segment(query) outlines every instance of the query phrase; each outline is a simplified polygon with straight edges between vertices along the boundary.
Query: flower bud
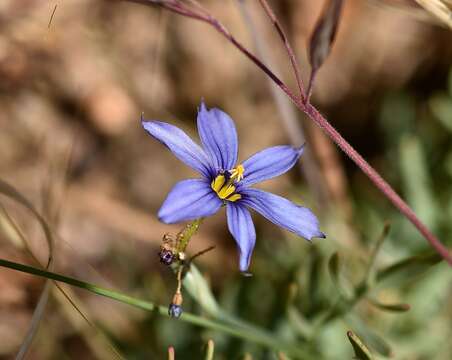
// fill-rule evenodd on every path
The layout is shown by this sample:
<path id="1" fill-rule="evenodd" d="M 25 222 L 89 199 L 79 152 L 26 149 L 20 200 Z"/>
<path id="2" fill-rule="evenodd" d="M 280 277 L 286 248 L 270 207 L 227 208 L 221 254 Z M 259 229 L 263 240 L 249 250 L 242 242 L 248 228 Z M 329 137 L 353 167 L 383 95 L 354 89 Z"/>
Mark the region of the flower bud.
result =
<path id="1" fill-rule="evenodd" d="M 168 315 L 173 318 L 178 318 L 181 316 L 182 312 L 183 311 L 181 306 L 173 303 L 172 302 L 169 306 L 168 311 Z"/>
<path id="2" fill-rule="evenodd" d="M 160 258 L 160 262 L 168 266 L 172 264 L 175 259 L 175 257 L 174 253 L 170 250 L 168 249 L 162 248 L 158 254 Z"/>

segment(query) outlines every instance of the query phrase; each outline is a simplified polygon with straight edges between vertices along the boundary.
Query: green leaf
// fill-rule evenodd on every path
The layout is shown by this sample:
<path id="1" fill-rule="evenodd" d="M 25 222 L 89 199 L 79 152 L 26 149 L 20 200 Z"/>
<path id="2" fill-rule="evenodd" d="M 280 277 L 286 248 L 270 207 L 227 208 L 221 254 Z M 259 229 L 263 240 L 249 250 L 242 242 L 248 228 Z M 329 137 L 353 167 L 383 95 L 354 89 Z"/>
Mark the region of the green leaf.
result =
<path id="1" fill-rule="evenodd" d="M 215 316 L 219 316 L 219 306 L 207 282 L 204 277 L 199 271 L 193 263 L 190 265 L 190 269 L 185 276 L 183 282 L 184 287 L 187 291 L 209 315 Z"/>
<path id="2" fill-rule="evenodd" d="M 340 287 L 339 282 L 339 257 L 337 252 L 335 252 L 330 258 L 328 262 L 328 268 L 330 276 L 335 285 L 339 288 Z"/>
<path id="3" fill-rule="evenodd" d="M 356 315 L 351 314 L 347 319 L 352 325 L 360 335 L 360 336 L 369 346 L 371 348 L 376 352 L 386 357 L 392 357 L 392 350 L 390 345 L 383 338 L 368 327 L 363 321 L 363 320 Z"/>
<path id="4" fill-rule="evenodd" d="M 369 350 L 359 337 L 351 331 L 347 331 L 347 336 L 354 350 L 356 359 L 365 360 L 372 360 L 373 358 Z"/>
<path id="5" fill-rule="evenodd" d="M 438 216 L 438 208 L 435 197 L 433 193 L 430 174 L 428 169 L 427 158 L 423 144 L 419 137 L 406 135 L 401 138 L 399 145 L 400 168 L 403 182 L 403 188 L 408 202 L 420 219 L 424 222 L 427 227 L 432 228 L 436 227 Z M 424 241 L 419 237 L 419 244 L 424 245 Z M 414 239 L 410 239 L 411 241 L 406 246 L 413 244 Z"/>
<path id="6" fill-rule="evenodd" d="M 184 321 L 199 326 L 218 331 L 259 344 L 278 351 L 283 351 L 299 358 L 312 358 L 310 351 L 302 347 L 298 344 L 290 343 L 273 335 L 265 330 L 241 321 L 241 325 L 231 324 L 221 319 L 211 319 L 184 312 L 178 321 Z M 120 292 L 100 287 L 96 285 L 63 275 L 22 264 L 2 259 L 0 259 L 0 266 L 68 284 L 91 292 L 132 306 L 147 311 L 155 312 L 168 317 L 168 309 L 164 306 L 157 306 L 151 302 L 135 298 Z"/>
<path id="7" fill-rule="evenodd" d="M 421 275 L 427 271 L 433 266 L 441 262 L 443 257 L 436 253 L 432 253 L 427 255 L 418 255 L 400 261 L 379 271 L 376 276 L 376 281 L 379 287 L 395 285 L 400 285 L 415 278 L 416 277 Z"/>
<path id="8" fill-rule="evenodd" d="M 405 303 L 393 304 L 384 304 L 372 299 L 369 299 L 369 301 L 372 305 L 381 310 L 391 312 L 406 312 L 410 310 L 410 305 Z"/>
<path id="9" fill-rule="evenodd" d="M 445 94 L 441 93 L 442 94 L 437 94 L 430 98 L 429 103 L 430 108 L 432 112 L 435 117 L 448 131 L 452 132 L 452 99 Z"/>

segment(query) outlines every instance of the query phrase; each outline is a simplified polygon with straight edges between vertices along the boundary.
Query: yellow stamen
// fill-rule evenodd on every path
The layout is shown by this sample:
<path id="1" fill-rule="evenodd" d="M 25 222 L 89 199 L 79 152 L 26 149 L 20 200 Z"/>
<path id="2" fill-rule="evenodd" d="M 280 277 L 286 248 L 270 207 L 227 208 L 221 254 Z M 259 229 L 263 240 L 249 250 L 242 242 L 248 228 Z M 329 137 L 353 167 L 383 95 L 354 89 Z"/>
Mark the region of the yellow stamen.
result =
<path id="1" fill-rule="evenodd" d="M 229 196 L 233 194 L 235 190 L 235 186 L 231 185 L 227 185 L 229 186 L 224 186 L 221 190 L 217 192 L 217 194 L 220 198 L 221 199 L 225 199 Z"/>
<path id="2" fill-rule="evenodd" d="M 244 169 L 243 165 L 239 165 L 228 172 L 229 177 L 226 183 L 226 177 L 222 174 L 217 176 L 211 183 L 211 187 L 215 192 L 220 199 L 229 201 L 234 202 L 242 198 L 240 194 L 235 193 L 236 188 L 237 187 L 233 185 L 237 183 L 243 178 L 245 169 Z"/>
<path id="3" fill-rule="evenodd" d="M 221 189 L 223 186 L 225 182 L 225 176 L 223 175 L 219 175 L 213 180 L 211 184 L 211 188 L 218 194 Z"/>
<path id="4" fill-rule="evenodd" d="M 227 200 L 233 202 L 234 202 L 242 198 L 241 195 L 236 193 L 236 194 L 231 195 L 230 197 L 225 200 Z"/>
<path id="5" fill-rule="evenodd" d="M 231 179 L 233 179 L 237 181 L 238 182 L 243 179 L 245 170 L 243 166 L 241 164 L 231 170 L 230 171 L 231 175 Z"/>

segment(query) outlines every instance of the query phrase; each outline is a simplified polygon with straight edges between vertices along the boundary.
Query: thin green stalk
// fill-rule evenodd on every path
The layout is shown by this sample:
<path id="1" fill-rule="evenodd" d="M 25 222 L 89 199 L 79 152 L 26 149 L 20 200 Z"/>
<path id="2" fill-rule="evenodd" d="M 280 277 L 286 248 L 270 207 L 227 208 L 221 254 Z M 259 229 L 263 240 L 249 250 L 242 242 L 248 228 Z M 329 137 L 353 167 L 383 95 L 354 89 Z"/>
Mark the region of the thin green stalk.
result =
<path id="1" fill-rule="evenodd" d="M 220 331 L 235 337 L 254 342 L 272 349 L 283 351 L 299 359 L 311 359 L 313 354 L 295 344 L 291 344 L 281 340 L 271 334 L 267 333 L 263 330 L 258 332 L 252 331 L 244 327 L 236 327 L 218 320 L 205 318 L 192 314 L 184 312 L 180 319 L 189 323 L 214 330 Z M 167 307 L 156 305 L 150 301 L 141 300 L 113 290 L 103 288 L 99 286 L 73 278 L 56 273 L 9 261 L 0 258 L 0 266 L 49 279 L 65 283 L 120 302 L 148 311 L 154 311 L 164 316 L 168 316 L 167 311 Z"/>
<path id="2" fill-rule="evenodd" d="M 214 341 L 211 339 L 209 339 L 207 343 L 207 347 L 205 356 L 205 360 L 213 360 L 214 354 Z"/>
<path id="3" fill-rule="evenodd" d="M 369 258 L 368 264 L 366 269 L 364 279 L 363 277 L 363 282 L 369 285 L 374 281 L 374 277 L 373 270 L 378 253 L 383 243 L 386 239 L 390 229 L 390 224 L 386 223 L 384 226 L 383 230 L 375 245 Z"/>

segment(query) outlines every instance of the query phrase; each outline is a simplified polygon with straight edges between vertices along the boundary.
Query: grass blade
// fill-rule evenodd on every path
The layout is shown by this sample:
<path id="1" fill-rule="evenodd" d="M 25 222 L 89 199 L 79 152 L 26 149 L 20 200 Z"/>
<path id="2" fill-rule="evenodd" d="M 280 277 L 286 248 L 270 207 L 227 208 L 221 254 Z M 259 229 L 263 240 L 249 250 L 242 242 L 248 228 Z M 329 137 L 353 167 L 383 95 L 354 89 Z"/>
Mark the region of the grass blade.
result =
<path id="1" fill-rule="evenodd" d="M 251 325 L 245 326 L 246 323 L 242 326 L 228 324 L 227 322 L 213 319 L 204 318 L 190 313 L 184 312 L 178 321 L 184 321 L 199 326 L 226 333 L 232 336 L 253 342 L 274 350 L 283 351 L 299 358 L 311 358 L 311 353 L 307 350 L 297 345 L 278 338 L 262 329 L 250 331 L 250 328 L 258 329 Z M 0 258 L 0 266 L 65 283 L 89 291 L 98 295 L 112 299 L 146 311 L 156 312 L 164 316 L 168 317 L 167 306 L 158 306 L 151 302 L 135 298 L 120 292 L 108 289 L 67 276 L 6 260 Z"/>

